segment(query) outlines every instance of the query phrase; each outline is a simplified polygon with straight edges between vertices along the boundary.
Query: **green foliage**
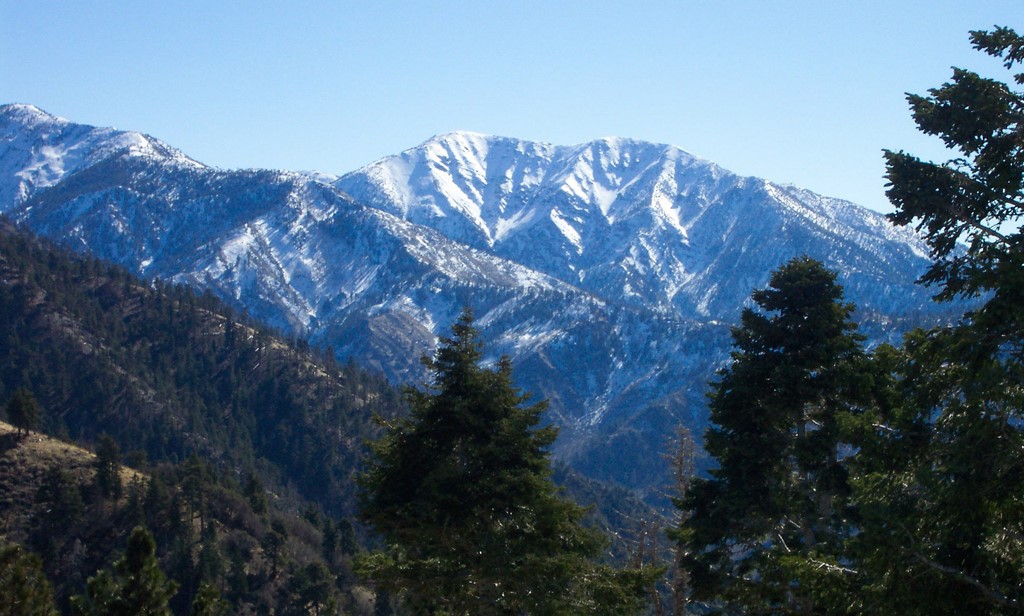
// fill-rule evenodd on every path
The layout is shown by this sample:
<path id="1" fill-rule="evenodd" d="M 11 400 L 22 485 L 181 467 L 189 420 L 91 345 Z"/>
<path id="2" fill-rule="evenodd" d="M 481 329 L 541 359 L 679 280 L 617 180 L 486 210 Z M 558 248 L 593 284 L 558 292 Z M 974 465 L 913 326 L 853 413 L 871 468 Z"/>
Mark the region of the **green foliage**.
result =
<path id="1" fill-rule="evenodd" d="M 897 210 L 889 216 L 897 225 L 913 225 L 924 233 L 936 261 L 923 280 L 940 286 L 943 300 L 960 295 L 972 297 L 992 292 L 991 308 L 1018 300 L 1021 292 L 1022 238 L 1020 224 L 1024 206 L 1024 110 L 1021 92 L 1002 82 L 962 69 L 954 69 L 952 81 L 929 91 L 929 96 L 908 95 L 913 117 L 922 133 L 939 137 L 958 157 L 942 164 L 927 162 L 904 152 L 886 151 L 888 197 Z M 991 32 L 971 32 L 971 40 L 977 49 L 1003 59 L 1008 70 L 1021 63 L 1019 35 L 1005 27 Z M 1015 78 L 1020 84 L 1022 73 Z"/>
<path id="2" fill-rule="evenodd" d="M 863 533 L 851 544 L 865 583 L 860 598 L 874 610 L 912 614 L 1024 614 L 1024 392 L 1024 216 L 1024 94 L 1013 86 L 963 69 L 954 69 L 952 80 L 924 96 L 908 95 L 913 116 L 921 132 L 939 137 L 957 157 L 944 163 L 925 162 L 903 152 L 886 152 L 890 199 L 897 209 L 890 218 L 899 225 L 913 225 L 924 233 L 936 262 L 922 280 L 939 288 L 938 299 L 977 298 L 977 306 L 952 326 L 909 335 L 901 352 L 887 352 L 883 368 L 891 378 L 890 394 L 871 419 L 874 429 L 865 440 L 854 485 Z M 1019 69 L 1024 59 L 1024 39 L 1008 27 L 970 33 L 975 48 L 1000 59 L 1008 70 Z M 1024 84 L 1024 72 L 1013 73 L 1014 83 Z"/>
<path id="3" fill-rule="evenodd" d="M 0 494 L 10 494 L 12 486 L 23 491 L 27 497 L 5 501 L 12 506 L 4 510 L 5 532 L 10 539 L 23 540 L 41 557 L 44 572 L 54 586 L 58 608 L 68 614 L 71 595 L 89 596 L 86 577 L 93 576 L 93 593 L 102 612 L 101 597 L 110 595 L 115 577 L 113 572 L 92 575 L 120 558 L 112 551 L 125 543 L 134 525 L 143 524 L 152 530 L 163 549 L 158 555 L 162 571 L 180 587 L 168 605 L 174 614 L 188 614 L 206 585 L 222 593 L 232 613 L 263 613 L 280 608 L 297 582 L 291 579 L 313 564 L 328 570 L 333 597 L 341 609 L 351 609 L 352 602 L 347 592 L 354 584 L 348 555 L 336 553 L 331 560 L 321 558 L 321 535 L 306 519 L 274 511 L 272 522 L 254 513 L 230 476 L 219 476 L 213 468 L 190 460 L 178 466 L 160 465 L 151 469 L 151 476 L 135 478 L 127 487 L 127 498 L 113 500 L 103 497 L 95 487 L 92 470 L 95 458 L 86 451 L 43 439 L 8 440 L 15 448 L 0 453 L 0 468 L 7 468 L 12 458 L 22 463 L 17 473 L 0 474 Z M 281 535 L 281 544 L 275 548 L 280 570 L 272 577 L 268 574 L 270 567 L 258 541 L 269 529 Z"/>
<path id="4" fill-rule="evenodd" d="M 653 571 L 618 571 L 591 563 L 602 543 L 598 534 L 579 525 L 585 510 L 559 496 L 551 480 L 547 448 L 557 436 L 553 427 L 538 427 L 545 403 L 526 405 L 528 398 L 513 387 L 509 361 L 503 357 L 493 369 L 481 368 L 482 346 L 468 309 L 454 326 L 452 338 L 443 338 L 434 358 L 424 360 L 434 375 L 428 390 L 407 390 L 412 416 L 387 424 L 386 434 L 371 445 L 372 457 L 361 479 L 360 506 L 363 518 L 386 540 L 387 549 L 362 556 L 357 570 L 384 590 L 402 594 L 415 613 L 475 614 L 480 613 L 629 613 L 637 610 Z"/>
<path id="5" fill-rule="evenodd" d="M 270 563 L 270 570 L 269 575 L 271 579 L 276 578 L 284 557 L 284 547 L 287 542 L 287 531 L 280 520 L 274 519 L 271 524 L 271 527 L 264 536 L 261 544 L 266 560 Z"/>
<path id="6" fill-rule="evenodd" d="M 55 465 L 49 469 L 35 495 L 35 502 L 38 506 L 38 513 L 33 517 L 29 543 L 35 551 L 48 559 L 57 557 L 60 546 L 60 539 L 67 529 L 77 527 L 85 513 L 85 506 L 79 486 L 67 470 Z"/>
<path id="7" fill-rule="evenodd" d="M 223 598 L 219 590 L 211 584 L 204 584 L 200 588 L 192 605 L 190 612 L 190 616 L 228 616 L 231 612 L 231 608 L 230 603 Z"/>
<path id="8" fill-rule="evenodd" d="M 58 613 L 54 605 L 52 589 L 43 571 L 39 557 L 26 551 L 19 545 L 0 541 L 0 616 L 54 616 Z"/>
<path id="9" fill-rule="evenodd" d="M 122 495 L 123 487 L 121 476 L 121 451 L 116 441 L 108 435 L 102 434 L 96 448 L 96 459 L 95 463 L 96 473 L 96 484 L 101 494 L 106 498 L 117 499 Z"/>
<path id="10" fill-rule="evenodd" d="M 94 442 L 105 432 L 126 452 L 139 452 L 151 464 L 183 461 L 194 453 L 223 469 L 230 468 L 243 477 L 254 473 L 266 488 L 280 494 L 283 481 L 300 497 L 317 504 L 335 518 L 354 515 L 354 479 L 362 441 L 376 434 L 371 415 L 395 416 L 402 405 L 400 394 L 380 377 L 368 374 L 352 364 L 340 365 L 319 351 L 301 350 L 207 295 L 199 296 L 187 288 L 156 281 L 147 284 L 118 267 L 66 252 L 21 232 L 0 217 L 0 267 L 8 283 L 0 286 L 0 398 L 6 401 L 18 387 L 30 388 L 44 409 L 55 409 L 42 418 L 39 427 L 48 433 L 62 433 L 79 442 Z"/>
<path id="11" fill-rule="evenodd" d="M 737 334 L 734 362 L 715 386 L 707 447 L 720 463 L 710 479 L 698 482 L 682 504 L 693 515 L 673 536 L 692 549 L 694 594 L 725 610 L 737 605 L 752 612 L 937 615 L 942 614 L 1024 614 L 1024 200 L 1024 95 L 1013 86 L 956 68 L 951 81 L 923 96 L 908 96 L 913 116 L 922 132 L 939 137 L 957 157 L 944 163 L 925 162 L 903 152 L 886 152 L 889 196 L 897 210 L 889 217 L 898 225 L 914 225 L 925 237 L 935 262 L 921 280 L 938 288 L 938 300 L 969 299 L 975 303 L 956 324 L 908 334 L 902 347 L 879 346 L 867 362 L 860 361 L 842 324 L 848 312 L 826 288 L 800 285 L 779 296 L 787 301 L 772 306 L 768 292 L 753 295 L 760 307 L 780 311 L 771 320 L 746 313 Z M 1024 63 L 1024 38 L 1006 27 L 970 35 L 976 48 L 1000 59 L 1011 72 Z M 786 326 L 785 302 L 816 297 L 823 311 L 799 314 Z M 801 434 L 791 410 L 810 403 L 815 431 Z M 848 442 L 846 459 L 821 454 Z M 1014 82 L 1024 84 L 1024 73 L 1016 72 Z M 804 326 L 822 334 L 808 337 Z"/>
<path id="12" fill-rule="evenodd" d="M 833 274 L 812 258 L 802 257 L 791 261 L 772 274 L 768 288 L 753 292 L 753 300 L 763 312 L 744 309 L 740 327 L 735 328 L 733 360 L 713 385 L 710 407 L 712 424 L 706 435 L 706 449 L 719 463 L 709 478 L 697 480 L 679 505 L 686 513 L 681 528 L 673 535 L 684 546 L 683 566 L 691 571 L 696 598 L 739 606 L 748 611 L 814 611 L 823 589 L 841 583 L 842 567 L 832 565 L 848 530 L 843 508 L 849 492 L 846 466 L 840 455 L 846 418 L 856 412 L 858 398 L 868 382 L 860 337 L 849 319 L 853 306 L 842 302 L 842 291 Z"/>
<path id="13" fill-rule="evenodd" d="M 156 558 L 156 547 L 152 535 L 144 527 L 136 527 L 130 536 L 124 556 L 115 563 L 113 571 L 104 570 L 88 580 L 87 595 L 75 597 L 72 602 L 74 612 L 83 616 L 170 616 L 169 601 L 176 591 L 178 584 L 167 580 Z"/>
<path id="14" fill-rule="evenodd" d="M 953 341 L 965 332 L 957 327 L 909 335 L 901 351 L 887 351 L 884 360 L 897 395 L 865 417 L 866 438 L 856 440 L 863 446 L 854 463 L 854 496 L 861 532 L 850 541 L 849 554 L 860 573 L 862 586 L 856 596 L 861 604 L 884 612 L 909 614 L 1018 613 L 1024 576 L 1023 482 L 1022 478 L 1024 438 L 1020 424 L 1021 397 L 1006 388 L 1001 369 L 992 363 L 985 367 L 961 363 Z"/>
<path id="15" fill-rule="evenodd" d="M 254 474 L 250 472 L 243 489 L 244 493 L 250 504 L 254 512 L 258 514 L 266 514 L 268 510 L 268 502 L 264 488 L 258 477 Z"/>
<path id="16" fill-rule="evenodd" d="M 311 563 L 291 573 L 290 580 L 284 591 L 281 602 L 282 608 L 280 613 L 284 615 L 307 616 L 318 616 L 337 613 L 338 605 L 337 591 L 331 574 L 327 567 L 320 563 Z"/>
<path id="17" fill-rule="evenodd" d="M 124 544 L 133 526 L 144 522 L 161 545 L 161 567 L 180 587 L 169 603 L 173 613 L 188 614 L 204 584 L 220 588 L 234 613 L 265 613 L 275 610 L 296 576 L 312 563 L 326 566 L 340 609 L 350 609 L 351 556 L 363 538 L 348 518 L 354 510 L 353 486 L 361 440 L 376 432 L 370 414 L 395 415 L 402 403 L 396 390 L 350 363 L 342 367 L 318 351 L 298 350 L 213 299 L 164 282 L 143 283 L 119 268 L 67 253 L 18 231 L 0 217 L 0 264 L 6 283 L 0 287 L 0 399 L 7 400 L 18 387 L 30 387 L 46 408 L 59 409 L 42 418 L 40 429 L 97 444 L 98 459 L 82 456 L 72 465 L 46 460 L 32 476 L 0 478 L 0 493 L 25 493 L 5 515 L 5 532 L 36 549 L 65 612 L 73 595 L 89 596 L 85 577 L 113 563 L 115 546 Z M 331 558 L 324 558 L 320 529 L 279 512 L 312 508 L 329 515 L 338 533 Z M 123 450 L 147 474 L 127 486 L 127 497 L 115 498 Z M 259 544 L 270 531 L 283 540 L 274 549 L 273 572 Z M 111 571 L 93 576 L 97 598 L 116 580 Z M 15 443 L 15 460 L 39 439 Z M 237 478 L 250 478 L 248 494 L 242 494 Z"/>
<path id="18" fill-rule="evenodd" d="M 352 525 L 354 478 L 359 468 L 362 441 L 381 432 L 370 416 L 397 417 L 404 405 L 396 390 L 350 363 L 342 366 L 320 352 L 298 349 L 207 295 L 157 281 L 143 282 L 119 268 L 71 254 L 21 232 L 0 217 L 0 267 L 7 282 L 0 289 L 0 394 L 6 398 L 19 387 L 30 387 L 48 412 L 39 428 L 78 441 L 100 444 L 100 434 L 108 434 L 114 447 L 99 447 L 95 489 L 83 489 L 82 482 L 94 476 L 87 461 L 73 473 L 53 473 L 34 504 L 27 498 L 8 530 L 39 552 L 63 608 L 71 595 L 86 593 L 86 576 L 112 563 L 114 546 L 121 545 L 134 525 L 144 522 L 157 538 L 163 570 L 181 586 L 170 605 L 175 613 L 188 613 L 204 583 L 220 587 L 233 609 L 247 614 L 273 611 L 293 584 L 292 576 L 319 562 L 329 569 L 341 609 L 351 608 L 352 558 L 361 548 L 364 528 Z M 105 482 L 120 477 L 121 451 L 147 476 L 129 484 L 127 498 L 113 499 L 117 487 Z M 313 524 L 283 516 L 279 512 L 308 510 L 311 505 L 332 522 Z M 110 572 L 94 577 L 98 593 L 114 576 Z M 583 531 L 570 537 L 574 545 L 590 535 Z M 100 498 L 103 484 L 111 498 Z"/>
<path id="19" fill-rule="evenodd" d="M 29 431 L 37 428 L 42 416 L 42 409 L 33 394 L 24 386 L 15 391 L 6 405 L 5 410 L 9 422 L 17 428 L 20 434 L 27 435 Z"/>

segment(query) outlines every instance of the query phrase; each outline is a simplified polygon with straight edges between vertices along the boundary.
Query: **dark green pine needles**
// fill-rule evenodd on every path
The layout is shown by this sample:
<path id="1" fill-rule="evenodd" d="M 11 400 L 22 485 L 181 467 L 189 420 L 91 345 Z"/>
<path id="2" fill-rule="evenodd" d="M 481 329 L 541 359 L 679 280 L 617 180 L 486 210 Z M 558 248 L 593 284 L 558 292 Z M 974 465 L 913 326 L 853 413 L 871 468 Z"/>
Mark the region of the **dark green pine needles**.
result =
<path id="1" fill-rule="evenodd" d="M 452 338 L 443 338 L 434 359 L 424 359 L 434 378 L 427 391 L 408 389 L 411 417 L 386 425 L 386 434 L 373 444 L 370 466 L 361 479 L 361 515 L 385 540 L 387 548 L 361 558 L 356 568 L 380 588 L 401 595 L 409 608 L 418 613 L 469 614 L 630 614 L 642 607 L 644 592 L 659 572 L 652 569 L 619 571 L 592 562 L 604 542 L 598 534 L 579 525 L 585 509 L 561 497 L 551 481 L 547 448 L 557 436 L 554 427 L 538 427 L 545 402 L 526 405 L 528 397 L 513 386 L 509 359 L 503 357 L 493 369 L 481 368 L 482 346 L 468 309 L 452 328 Z"/>
<path id="2" fill-rule="evenodd" d="M 831 573 L 842 569 L 835 558 L 845 534 L 842 502 L 849 493 L 844 466 L 840 461 L 841 425 L 861 390 L 864 361 L 860 338 L 849 318 L 854 307 L 842 302 L 842 291 L 833 274 L 813 258 L 796 258 L 772 274 L 768 288 L 753 293 L 753 300 L 762 311 L 744 310 L 740 327 L 733 330 L 734 345 L 733 362 L 714 383 L 710 406 L 712 425 L 706 436 L 706 449 L 719 462 L 709 478 L 696 481 L 683 505 L 693 513 L 676 536 L 692 550 L 685 564 L 691 571 L 697 599 L 723 602 L 753 613 L 812 613 L 821 588 L 836 585 Z"/>

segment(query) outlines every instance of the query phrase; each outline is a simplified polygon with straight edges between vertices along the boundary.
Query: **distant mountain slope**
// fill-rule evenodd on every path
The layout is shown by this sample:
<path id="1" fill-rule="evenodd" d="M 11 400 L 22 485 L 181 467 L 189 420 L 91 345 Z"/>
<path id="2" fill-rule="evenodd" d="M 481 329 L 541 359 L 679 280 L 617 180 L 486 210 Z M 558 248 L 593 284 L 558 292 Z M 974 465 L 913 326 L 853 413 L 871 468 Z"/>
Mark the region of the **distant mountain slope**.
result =
<path id="1" fill-rule="evenodd" d="M 365 439 L 374 434 L 373 412 L 392 417 L 402 409 L 398 392 L 380 378 L 286 343 L 264 327 L 252 324 L 209 294 L 201 296 L 185 286 L 148 285 L 120 267 L 52 246 L 0 218 L 0 405 L 17 389 L 27 387 L 42 406 L 41 431 L 20 439 L 0 422 L 0 508 L 5 518 L 0 540 L 23 543 L 40 555 L 65 613 L 69 595 L 85 592 L 85 579 L 112 561 L 133 526 L 143 522 L 156 534 L 164 566 L 181 587 L 172 602 L 175 613 L 187 613 L 201 578 L 222 587 L 239 613 L 269 613 L 273 606 L 291 601 L 289 585 L 300 580 L 302 568 L 312 563 L 325 569 L 344 591 L 354 590 L 355 582 L 345 555 L 355 551 L 355 478 Z M 112 436 L 126 455 L 159 480 L 155 484 L 135 471 L 123 471 L 123 496 L 111 498 L 102 495 L 93 478 L 95 456 L 65 443 L 42 437 L 41 432 L 93 445 L 102 433 Z M 289 564 L 270 574 L 261 542 L 275 523 L 288 530 L 281 549 Z M 347 534 L 348 547 L 324 551 L 320 534 L 327 529 L 322 511 Z M 242 491 L 271 502 L 257 512 Z"/>
<path id="2" fill-rule="evenodd" d="M 32 194 L 55 184 L 65 177 L 95 164 L 117 153 L 125 153 L 157 159 L 166 164 L 184 168 L 204 168 L 202 165 L 154 138 L 137 133 L 80 125 L 48 114 L 31 105 L 15 104 L 0 107 L 0 176 L 5 180 L 0 186 L 0 202 L 5 209 L 11 205 L 22 202 Z"/>
<path id="3" fill-rule="evenodd" d="M 252 170 L 226 171 L 209 168 L 147 136 L 75 125 L 28 106 L 1 106 L 0 209 L 38 232 L 119 263 L 140 274 L 204 288 L 262 320 L 380 369 L 394 381 L 415 382 L 422 377 L 419 355 L 430 350 L 465 304 L 473 307 L 492 355 L 509 354 L 519 385 L 551 401 L 550 420 L 564 428 L 555 449 L 562 459 L 593 475 L 649 490 L 662 480 L 664 468 L 659 455 L 678 422 L 703 432 L 705 383 L 728 354 L 728 329 L 753 288 L 763 285 L 773 267 L 804 252 L 836 269 L 870 334 L 880 340 L 939 314 L 913 281 L 926 265 L 921 242 L 861 207 L 753 178 L 742 178 L 675 148 L 615 138 L 569 148 L 459 132 L 443 136 L 325 184 L 322 175 Z"/>
<path id="4" fill-rule="evenodd" d="M 467 133 L 438 136 L 422 145 L 341 177 L 334 185 L 357 199 L 415 223 L 439 230 L 450 238 L 541 271 L 603 297 L 672 311 L 685 318 L 732 318 L 754 287 L 764 282 L 766 273 L 797 254 L 808 252 L 843 272 L 848 291 L 860 304 L 888 312 L 921 306 L 926 296 L 911 286 L 926 257 L 925 247 L 911 232 L 890 226 L 881 215 L 849 203 L 755 178 L 743 178 L 674 147 L 622 139 L 607 139 L 568 148 Z M 886 291 L 897 286 L 908 293 L 897 301 Z"/>
<path id="5" fill-rule="evenodd" d="M 71 258 L 11 228 L 9 223 L 0 219 L 0 402 L 21 386 L 32 390 L 45 411 L 41 428 L 88 443 L 104 432 L 116 438 L 125 451 L 137 451 L 153 462 L 183 460 L 196 453 L 240 481 L 250 474 L 262 476 L 267 485 L 296 492 L 302 500 L 316 503 L 334 515 L 354 515 L 354 476 L 365 438 L 373 434 L 372 414 L 394 415 L 402 408 L 398 392 L 379 378 L 286 345 L 266 329 L 248 323 L 209 294 L 200 298 L 188 287 L 146 286 L 125 270 L 88 257 Z"/>

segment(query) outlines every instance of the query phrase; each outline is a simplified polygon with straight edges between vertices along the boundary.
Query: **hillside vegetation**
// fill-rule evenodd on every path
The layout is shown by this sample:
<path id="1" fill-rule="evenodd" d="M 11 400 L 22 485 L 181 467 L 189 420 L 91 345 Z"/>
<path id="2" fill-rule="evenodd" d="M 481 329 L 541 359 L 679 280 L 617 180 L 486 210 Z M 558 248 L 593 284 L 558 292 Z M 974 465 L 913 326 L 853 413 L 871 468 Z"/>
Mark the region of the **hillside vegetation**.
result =
<path id="1" fill-rule="evenodd" d="M 187 613 L 205 584 L 236 613 L 305 613 L 309 610 L 345 607 L 358 613 L 369 611 L 373 594 L 356 586 L 347 561 L 357 549 L 350 524 L 336 524 L 313 507 L 299 515 L 268 509 L 265 493 L 252 486 L 238 486 L 218 479 L 216 471 L 195 457 L 180 465 L 160 464 L 146 473 L 121 466 L 115 493 L 106 493 L 99 482 L 99 457 L 88 450 L 34 432 L 20 437 L 11 425 L 0 422 L 0 509 L 6 513 L 0 543 L 22 544 L 40 557 L 44 574 L 53 584 L 58 606 L 67 612 L 72 595 L 84 595 L 87 580 L 119 557 L 134 526 L 150 529 L 156 540 L 160 565 L 177 588 L 169 603 L 175 613 Z"/>
<path id="2" fill-rule="evenodd" d="M 145 284 L 119 267 L 62 252 L 6 225 L 0 231 L 0 399 L 6 400 L 20 386 L 31 390 L 44 410 L 40 428 L 82 443 L 94 442 L 101 433 L 109 434 L 128 454 L 155 462 L 179 462 L 194 454 L 228 472 L 239 482 L 254 474 L 276 491 L 289 490 L 336 515 L 351 515 L 352 478 L 362 441 L 372 432 L 372 414 L 395 415 L 402 404 L 398 392 L 381 380 L 351 365 L 337 365 L 328 353 L 317 353 L 284 343 L 271 332 L 238 315 L 209 295 L 199 297 L 189 289 L 159 283 Z"/>
<path id="3" fill-rule="evenodd" d="M 60 609 L 68 611 L 71 597 L 84 593 L 88 577 L 115 562 L 137 524 L 152 530 L 161 565 L 179 589 L 170 602 L 175 613 L 187 613 L 205 583 L 218 591 L 238 613 L 285 613 L 294 605 L 371 609 L 373 591 L 361 589 L 350 569 L 350 557 L 374 541 L 356 519 L 356 484 L 366 441 L 379 433 L 374 417 L 394 418 L 406 413 L 402 394 L 379 377 L 350 364 L 338 365 L 331 351 L 310 349 L 302 340 L 287 340 L 208 295 L 199 296 L 185 287 L 142 281 L 119 267 L 66 251 L 0 220 L 0 402 L 28 392 L 38 409 L 31 434 L 19 436 L 7 423 L 0 432 L 0 514 L 4 541 L 20 544 L 42 557 L 43 572 L 52 580 Z M 557 478 L 584 504 L 597 503 L 587 521 L 626 539 L 655 515 L 624 490 L 586 480 L 562 467 Z M 621 560 L 631 553 L 628 540 L 610 544 L 607 557 Z M 102 457 L 119 479 L 116 490 L 99 475 Z"/>

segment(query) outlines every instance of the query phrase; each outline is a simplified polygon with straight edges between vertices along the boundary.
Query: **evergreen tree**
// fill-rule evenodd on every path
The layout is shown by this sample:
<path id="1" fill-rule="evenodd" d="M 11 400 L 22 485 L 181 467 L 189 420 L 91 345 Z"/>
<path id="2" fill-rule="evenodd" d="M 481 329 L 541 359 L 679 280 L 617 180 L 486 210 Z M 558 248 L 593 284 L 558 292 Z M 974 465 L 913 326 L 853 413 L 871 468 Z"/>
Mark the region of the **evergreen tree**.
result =
<path id="1" fill-rule="evenodd" d="M 35 496 L 35 501 L 38 507 L 37 512 L 33 517 L 30 538 L 30 546 L 48 561 L 57 556 L 61 539 L 66 536 L 69 530 L 75 528 L 83 518 L 85 507 L 79 486 L 70 473 L 65 469 L 56 465 L 48 469 Z"/>
<path id="2" fill-rule="evenodd" d="M 913 117 L 921 132 L 939 137 L 957 156 L 944 163 L 926 162 L 904 152 L 886 152 L 888 195 L 896 210 L 890 217 L 898 225 L 913 225 L 924 234 L 935 262 L 922 280 L 938 287 L 940 300 L 973 299 L 974 307 L 955 325 L 913 333 L 907 340 L 903 353 L 888 359 L 898 394 L 877 418 L 876 442 L 859 456 L 863 469 L 856 483 L 863 532 L 856 542 L 858 565 L 868 582 L 863 595 L 879 610 L 909 614 L 1024 614 L 1024 348 L 1024 93 L 1018 88 L 964 69 L 954 69 L 952 80 L 922 96 L 908 95 Z M 971 32 L 973 47 L 1000 60 L 1011 73 L 1024 65 L 1024 38 L 1008 28 Z M 1024 85 L 1024 72 L 1015 72 L 1013 82 Z"/>
<path id="3" fill-rule="evenodd" d="M 584 509 L 560 497 L 552 481 L 547 449 L 557 436 L 554 427 L 538 428 L 545 403 L 523 406 L 528 397 L 512 386 L 510 362 L 503 357 L 493 369 L 481 368 L 482 346 L 470 312 L 466 310 L 452 329 L 452 338 L 443 338 L 434 358 L 423 360 L 434 376 L 428 390 L 407 390 L 412 416 L 386 425 L 386 434 L 372 445 L 372 460 L 361 478 L 360 513 L 386 540 L 388 548 L 360 558 L 357 570 L 386 591 L 401 593 L 415 613 L 442 614 L 598 613 L 625 614 L 639 608 L 653 571 L 619 572 L 591 563 L 601 544 L 599 536 L 579 525 Z"/>
<path id="4" fill-rule="evenodd" d="M 337 613 L 338 605 L 338 599 L 333 577 L 325 565 L 318 563 L 312 563 L 292 571 L 287 584 L 283 591 L 280 613 L 284 615 L 307 616 L 320 616 Z"/>
<path id="5" fill-rule="evenodd" d="M 5 408 L 8 420 L 18 431 L 18 435 L 27 435 L 29 431 L 37 428 L 42 416 L 42 409 L 35 397 L 28 388 L 19 388 L 12 395 Z"/>
<path id="6" fill-rule="evenodd" d="M 192 604 L 190 612 L 190 616 L 228 616 L 231 612 L 231 604 L 223 598 L 218 588 L 212 584 L 204 583 L 201 586 Z"/>
<path id="7" fill-rule="evenodd" d="M 120 499 L 123 488 L 120 472 L 121 468 L 121 452 L 117 443 L 110 435 L 102 434 L 99 439 L 96 449 L 96 458 L 95 463 L 96 473 L 95 480 L 101 494 L 106 498 Z"/>
<path id="8" fill-rule="evenodd" d="M 284 551 L 288 540 L 287 530 L 280 519 L 274 519 L 271 523 L 271 528 L 266 531 L 261 543 L 265 558 L 270 565 L 270 569 L 268 573 L 271 580 L 276 578 L 285 559 Z"/>
<path id="9" fill-rule="evenodd" d="M 898 225 L 913 225 L 925 235 L 935 261 L 922 282 L 939 285 L 941 300 L 959 296 L 974 297 L 990 293 L 984 309 L 973 317 L 992 316 L 1005 310 L 1011 321 L 1005 325 L 1019 328 L 1020 299 L 1024 294 L 1021 269 L 1024 240 L 1021 230 L 1024 198 L 1024 94 L 1005 83 L 962 69 L 954 69 L 952 81 L 929 91 L 929 96 L 907 95 L 912 114 L 921 132 L 938 137 L 960 156 L 944 163 L 926 162 L 904 152 L 885 151 L 888 185 L 887 196 L 897 209 L 889 218 Z M 1002 59 L 1007 70 L 1024 65 L 1024 39 L 1009 28 L 997 28 L 994 32 L 978 31 L 970 33 L 974 48 Z M 1013 75 L 1015 83 L 1024 85 L 1024 72 Z M 995 325 L 993 317 L 986 325 Z"/>
<path id="10" fill-rule="evenodd" d="M 88 580 L 86 596 L 77 596 L 72 599 L 73 612 L 83 616 L 170 616 L 169 601 L 178 588 L 175 582 L 167 580 L 157 561 L 155 544 L 150 532 L 141 526 L 135 528 L 129 538 L 124 556 L 115 563 L 113 572 L 104 569 Z"/>
<path id="11" fill-rule="evenodd" d="M 184 464 L 179 493 L 184 502 L 185 517 L 185 525 L 187 533 L 186 540 L 191 544 L 193 540 L 193 533 L 194 523 L 198 520 L 201 534 L 205 530 L 206 524 L 204 512 L 210 481 L 209 472 L 205 465 L 194 452 Z"/>
<path id="12" fill-rule="evenodd" d="M 861 340 L 849 318 L 854 306 L 842 302 L 842 289 L 831 272 L 815 260 L 801 256 L 773 272 L 767 289 L 753 292 L 753 301 L 763 312 L 744 309 L 740 326 L 733 330 L 734 348 L 731 365 L 719 373 L 710 398 L 711 425 L 705 437 L 706 448 L 718 464 L 709 478 L 696 480 L 680 504 L 687 514 L 675 537 L 684 548 L 683 566 L 691 571 L 695 598 L 739 607 L 752 613 L 781 612 L 809 613 L 819 609 L 826 596 L 844 583 L 836 557 L 847 531 L 842 505 L 848 493 L 845 466 L 839 455 L 844 419 L 852 410 L 863 380 Z"/>
<path id="13" fill-rule="evenodd" d="M 211 523 L 203 530 L 201 547 L 199 549 L 195 570 L 195 578 L 201 584 L 217 584 L 223 577 L 226 569 L 224 558 L 217 544 L 217 534 L 214 527 Z"/>
<path id="14" fill-rule="evenodd" d="M 0 616 L 56 616 L 58 612 L 54 605 L 52 589 L 42 570 L 40 559 L 33 554 L 27 552 L 19 545 L 0 541 Z"/>
<path id="15" fill-rule="evenodd" d="M 250 472 L 243 487 L 243 491 L 254 513 L 261 515 L 267 514 L 268 509 L 268 503 L 265 490 L 263 486 L 255 472 Z"/>

